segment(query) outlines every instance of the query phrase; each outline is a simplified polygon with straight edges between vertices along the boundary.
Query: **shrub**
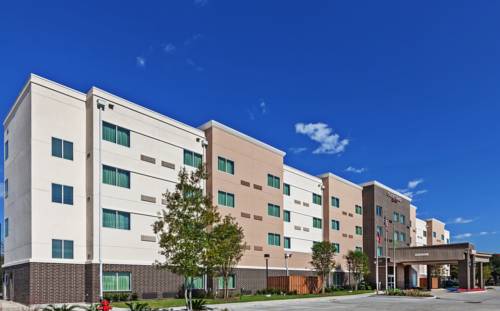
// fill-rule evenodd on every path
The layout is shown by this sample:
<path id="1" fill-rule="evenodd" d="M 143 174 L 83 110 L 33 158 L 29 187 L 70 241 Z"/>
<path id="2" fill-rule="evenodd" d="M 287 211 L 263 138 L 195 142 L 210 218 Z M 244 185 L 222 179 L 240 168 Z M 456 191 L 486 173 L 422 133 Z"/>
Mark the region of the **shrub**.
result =
<path id="1" fill-rule="evenodd" d="M 112 301 L 113 299 L 113 294 L 109 293 L 104 293 L 103 296 L 104 299 L 108 301 Z"/>
<path id="2" fill-rule="evenodd" d="M 195 311 L 207 310 L 206 303 L 206 301 L 202 299 L 196 299 L 192 301 L 192 309 Z M 135 311 L 133 310 L 132 310 L 130 311 Z"/>
<path id="3" fill-rule="evenodd" d="M 149 310 L 149 305 L 146 303 L 133 302 L 129 303 L 126 303 L 127 306 L 130 311 L 144 311 Z"/>
<path id="4" fill-rule="evenodd" d="M 138 300 L 138 294 L 134 292 L 134 293 L 131 294 L 130 298 L 133 302 L 134 301 Z"/>
<path id="5" fill-rule="evenodd" d="M 51 304 L 47 306 L 44 308 L 40 310 L 45 311 L 71 311 L 78 308 L 81 308 L 81 306 L 75 305 L 70 305 L 64 304 L 60 306 L 56 306 Z"/>
<path id="6" fill-rule="evenodd" d="M 128 301 L 130 296 L 128 293 L 120 293 L 119 296 L 120 301 Z"/>
<path id="7" fill-rule="evenodd" d="M 408 290 L 393 289 L 388 291 L 387 291 L 385 295 L 392 296 L 400 296 L 419 297 L 432 297 L 432 295 L 428 292 L 417 290 L 416 289 Z"/>

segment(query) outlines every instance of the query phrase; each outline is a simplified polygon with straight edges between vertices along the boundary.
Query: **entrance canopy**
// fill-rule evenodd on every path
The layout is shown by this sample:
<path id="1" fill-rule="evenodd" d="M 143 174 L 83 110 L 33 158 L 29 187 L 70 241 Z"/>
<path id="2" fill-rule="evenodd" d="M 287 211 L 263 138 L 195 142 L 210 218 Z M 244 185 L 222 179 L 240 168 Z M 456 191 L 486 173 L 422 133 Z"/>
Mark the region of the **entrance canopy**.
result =
<path id="1" fill-rule="evenodd" d="M 419 265 L 418 264 L 428 265 L 443 264 L 456 264 L 468 258 L 477 263 L 484 262 L 488 262 L 491 256 L 490 254 L 478 253 L 475 249 L 473 244 L 469 243 L 458 243 L 454 244 L 436 245 L 428 246 L 396 248 L 395 253 L 395 260 L 398 263 Z M 390 257 L 390 261 L 394 261 L 394 259 Z"/>

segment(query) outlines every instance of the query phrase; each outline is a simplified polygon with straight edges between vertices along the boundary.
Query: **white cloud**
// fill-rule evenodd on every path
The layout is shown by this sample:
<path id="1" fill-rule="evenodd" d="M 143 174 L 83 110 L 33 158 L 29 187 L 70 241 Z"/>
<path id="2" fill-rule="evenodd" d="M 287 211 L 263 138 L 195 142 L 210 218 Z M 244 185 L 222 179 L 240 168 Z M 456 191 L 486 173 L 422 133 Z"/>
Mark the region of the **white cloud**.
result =
<path id="1" fill-rule="evenodd" d="M 136 65 L 140 67 L 145 67 L 146 63 L 146 58 L 139 56 L 137 57 L 136 58 Z"/>
<path id="2" fill-rule="evenodd" d="M 351 172 L 359 174 L 364 172 L 367 170 L 364 168 L 357 168 L 350 166 L 345 169 L 346 172 Z"/>
<path id="3" fill-rule="evenodd" d="M 446 223 L 451 224 L 467 224 L 472 222 L 476 220 L 474 219 L 467 219 L 462 217 L 458 217 Z"/>
<path id="4" fill-rule="evenodd" d="M 333 133 L 333 129 L 327 126 L 329 125 L 319 122 L 321 123 L 307 123 L 309 124 L 299 123 L 295 124 L 296 133 L 307 135 L 310 139 L 319 143 L 321 143 L 319 147 L 312 152 L 315 154 L 336 154 L 344 152 L 346 147 L 349 143 L 349 139 L 340 139 L 339 134 Z"/>
<path id="5" fill-rule="evenodd" d="M 464 234 L 459 234 L 455 236 L 454 235 L 454 239 L 458 239 L 459 240 L 472 237 L 472 234 L 470 233 L 462 233 Z"/>
<path id="6" fill-rule="evenodd" d="M 397 191 L 411 198 L 427 193 L 428 191 L 427 189 L 423 189 L 417 190 L 415 189 L 425 181 L 421 178 L 417 179 L 411 180 L 407 183 L 407 187 L 402 189 L 398 189 Z"/>
<path id="7" fill-rule="evenodd" d="M 175 44 L 169 43 L 165 45 L 163 49 L 166 53 L 170 54 L 175 52 L 176 48 Z"/>
<path id="8" fill-rule="evenodd" d="M 408 182 L 408 187 L 409 189 L 413 189 L 417 187 L 420 184 L 424 182 L 425 181 L 422 178 L 418 179 L 412 180 Z"/>
<path id="9" fill-rule="evenodd" d="M 201 71 L 200 72 L 204 70 L 204 68 L 200 66 L 190 58 L 188 58 L 187 57 L 186 62 L 189 66 L 193 68 L 197 71 Z"/>
<path id="10" fill-rule="evenodd" d="M 479 235 L 484 236 L 484 235 L 488 235 L 489 233 L 490 232 L 483 231 L 479 233 Z"/>
<path id="11" fill-rule="evenodd" d="M 261 104 L 260 102 L 259 106 L 261 110 L 261 113 L 264 114 L 267 112 L 267 105 L 265 101 L 261 101 Z"/>
<path id="12" fill-rule="evenodd" d="M 307 150 L 307 148 L 305 147 L 293 147 L 289 148 L 290 151 L 295 154 L 299 154 Z"/>

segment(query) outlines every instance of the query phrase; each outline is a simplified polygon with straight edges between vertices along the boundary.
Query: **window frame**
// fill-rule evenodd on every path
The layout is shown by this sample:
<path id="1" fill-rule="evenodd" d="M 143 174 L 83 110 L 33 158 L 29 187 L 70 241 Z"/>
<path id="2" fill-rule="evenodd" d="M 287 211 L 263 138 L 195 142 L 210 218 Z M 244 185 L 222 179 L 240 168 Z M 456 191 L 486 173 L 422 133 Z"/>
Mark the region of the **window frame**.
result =
<path id="1" fill-rule="evenodd" d="M 281 216 L 281 209 L 279 205 L 271 204 L 273 203 L 268 203 L 268 216 L 276 217 L 280 218 Z"/>
<path id="2" fill-rule="evenodd" d="M 132 273 L 128 271 L 107 271 L 103 272 L 103 279 L 106 275 L 110 276 L 108 275 L 114 274 L 115 280 L 115 289 L 109 290 L 111 289 L 103 289 L 104 292 L 132 292 Z M 128 287 L 130 287 L 126 290 L 122 289 L 119 289 L 119 275 L 121 274 L 128 274 Z M 104 288 L 104 283 L 103 286 Z"/>
<path id="3" fill-rule="evenodd" d="M 336 231 L 340 231 L 340 221 L 335 219 L 332 219 L 331 222 L 331 229 Z"/>
<path id="4" fill-rule="evenodd" d="M 9 218 L 8 217 L 4 219 L 4 236 L 6 239 L 9 235 L 10 227 L 9 221 Z"/>
<path id="5" fill-rule="evenodd" d="M 284 183 L 283 184 L 283 194 L 287 196 L 290 196 L 291 194 L 291 188 L 290 184 Z"/>
<path id="6" fill-rule="evenodd" d="M 183 164 L 189 166 L 193 167 L 197 169 L 201 167 L 203 163 L 203 156 L 200 154 L 196 152 L 192 151 L 188 149 L 183 149 Z M 192 163 L 187 163 L 186 160 L 186 155 L 191 155 Z M 198 166 L 196 166 L 196 163 L 199 159 L 200 162 Z M 199 158 L 197 161 L 197 157 Z"/>
<path id="7" fill-rule="evenodd" d="M 101 226 L 104 228 L 122 230 L 130 231 L 132 225 L 131 221 L 132 219 L 131 214 L 132 213 L 123 211 L 110 209 L 106 208 L 102 208 L 102 215 Z M 107 213 L 111 212 L 114 216 L 114 226 L 105 225 L 104 220 L 104 215 L 107 211 Z M 120 223 L 119 219 L 120 215 L 128 215 L 128 226 L 124 228 L 120 227 Z"/>
<path id="8" fill-rule="evenodd" d="M 232 193 L 227 192 L 219 190 L 218 191 L 218 197 L 217 199 L 218 205 L 221 205 L 226 207 L 235 208 L 235 195 Z M 232 197 L 232 205 L 229 205 L 228 202 L 228 197 Z M 223 198 L 223 202 L 221 202 L 221 198 Z"/>
<path id="9" fill-rule="evenodd" d="M 51 258 L 54 259 L 63 259 L 70 260 L 74 259 L 74 240 L 53 239 L 51 241 Z M 60 244 L 60 257 L 54 256 L 55 252 L 54 243 L 56 243 L 59 242 Z M 67 244 L 71 244 L 71 257 L 67 257 L 66 254 Z"/>
<path id="10" fill-rule="evenodd" d="M 269 233 L 268 231 L 268 243 L 266 243 L 270 246 L 275 246 L 280 247 L 281 245 L 281 235 L 276 233 Z M 277 245 L 276 243 L 277 241 Z"/>
<path id="11" fill-rule="evenodd" d="M 9 156 L 9 140 L 6 140 L 4 143 L 4 161 L 8 160 Z"/>
<path id="12" fill-rule="evenodd" d="M 340 198 L 333 196 L 331 196 L 331 206 L 335 208 L 340 208 Z"/>
<path id="13" fill-rule="evenodd" d="M 101 125 L 103 130 L 102 131 L 101 139 L 115 144 L 129 148 L 130 148 L 131 142 L 131 134 L 130 136 L 131 131 L 128 129 L 109 122 L 103 120 Z M 104 137 L 105 133 L 104 129 L 106 125 L 109 128 L 113 128 L 114 133 L 113 138 L 114 139 L 108 139 Z M 120 141 L 120 133 L 125 133 L 127 137 L 127 143 L 124 143 Z"/>
<path id="14" fill-rule="evenodd" d="M 127 189 L 131 189 L 131 179 L 132 175 L 130 171 L 115 167 L 110 165 L 102 164 L 102 183 L 108 185 Z M 104 173 L 105 168 L 108 169 L 112 169 L 114 172 L 114 183 L 106 182 L 105 182 L 104 178 L 105 174 Z M 119 173 L 126 174 L 128 179 L 128 181 L 127 186 L 120 185 L 119 182 Z"/>
<path id="15" fill-rule="evenodd" d="M 376 205 L 376 216 L 382 217 L 383 215 L 383 207 L 379 205 Z"/>
<path id="16" fill-rule="evenodd" d="M 361 226 L 355 226 L 355 231 L 356 235 L 358 235 L 362 236 L 363 234 L 363 227 Z"/>
<path id="17" fill-rule="evenodd" d="M 234 161 L 230 160 L 220 156 L 218 156 L 218 161 L 217 166 L 219 171 L 224 172 L 231 175 L 235 175 L 235 168 Z M 231 163 L 232 170 L 229 170 L 228 167 L 228 163 Z M 221 163 L 223 163 L 223 168 L 221 168 Z"/>
<path id="18" fill-rule="evenodd" d="M 313 217 L 313 228 L 320 229 L 324 228 L 323 227 L 322 224 L 322 220 L 321 218 Z M 318 225 L 319 223 L 319 227 Z"/>
<path id="19" fill-rule="evenodd" d="M 51 156 L 71 161 L 75 160 L 74 159 L 74 146 L 73 142 L 52 136 L 51 139 Z M 58 147 L 55 144 L 59 145 L 59 150 L 55 150 L 54 147 Z M 59 151 L 60 155 L 56 152 Z M 68 150 L 67 147 L 71 147 Z"/>
<path id="20" fill-rule="evenodd" d="M 363 207 L 360 205 L 355 205 L 355 213 L 359 215 L 362 215 L 363 213 Z"/>
<path id="21" fill-rule="evenodd" d="M 312 193 L 312 202 L 313 204 L 322 205 L 322 196 L 318 194 L 314 193 Z"/>
<path id="22" fill-rule="evenodd" d="M 291 222 L 291 212 L 288 210 L 283 210 L 283 216 L 284 222 Z"/>
<path id="23" fill-rule="evenodd" d="M 268 173 L 267 178 L 267 185 L 274 188 L 279 189 L 281 189 L 281 178 Z"/>

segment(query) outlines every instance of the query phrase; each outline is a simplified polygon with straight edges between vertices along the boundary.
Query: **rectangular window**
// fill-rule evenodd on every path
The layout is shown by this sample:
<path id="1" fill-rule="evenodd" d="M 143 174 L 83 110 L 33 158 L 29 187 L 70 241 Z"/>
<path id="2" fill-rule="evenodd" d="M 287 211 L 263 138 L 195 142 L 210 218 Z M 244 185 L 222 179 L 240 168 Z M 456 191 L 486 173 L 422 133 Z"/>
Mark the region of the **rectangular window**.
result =
<path id="1" fill-rule="evenodd" d="M 426 237 L 427 235 L 427 231 L 424 230 L 423 233 L 423 237 Z"/>
<path id="2" fill-rule="evenodd" d="M 406 234 L 402 232 L 400 234 L 400 241 L 405 242 L 406 240 Z"/>
<path id="3" fill-rule="evenodd" d="M 362 215 L 362 206 L 356 205 L 355 208 L 355 213 L 361 215 Z"/>
<path id="4" fill-rule="evenodd" d="M 118 291 L 122 292 L 131 291 L 131 272 L 103 272 L 103 291 Z"/>
<path id="5" fill-rule="evenodd" d="M 107 209 L 103 209 L 103 223 L 103 227 L 110 228 L 126 230 L 130 230 L 131 223 L 130 218 L 130 213 L 126 212 L 119 211 Z"/>
<path id="6" fill-rule="evenodd" d="M 273 205 L 275 204 L 268 203 L 268 214 L 269 216 L 280 217 L 280 207 L 277 205 Z"/>
<path id="7" fill-rule="evenodd" d="M 290 185 L 285 183 L 283 185 L 283 188 L 284 186 L 283 191 L 284 195 L 290 196 Z"/>
<path id="8" fill-rule="evenodd" d="M 363 230 L 361 226 L 356 226 L 355 229 L 356 235 L 361 235 L 363 234 Z"/>
<path id="9" fill-rule="evenodd" d="M 224 172 L 234 175 L 234 162 L 230 160 L 220 157 L 218 157 L 218 170 Z"/>
<path id="10" fill-rule="evenodd" d="M 356 246 L 355 249 L 357 251 L 362 252 L 362 247 L 360 247 Z"/>
<path id="11" fill-rule="evenodd" d="M 121 145 L 126 147 L 130 147 L 130 130 L 117 126 L 108 122 L 103 121 L 102 126 L 102 139 L 107 141 Z"/>
<path id="12" fill-rule="evenodd" d="M 52 202 L 56 203 L 60 203 L 68 205 L 73 205 L 73 187 L 69 186 L 52 183 L 51 185 L 52 193 Z"/>
<path id="13" fill-rule="evenodd" d="M 401 213 L 400 218 L 400 222 L 401 224 L 405 224 L 405 215 L 402 215 Z"/>
<path id="14" fill-rule="evenodd" d="M 337 220 L 331 220 L 331 224 L 332 230 L 338 230 L 336 231 L 340 230 L 340 222 Z"/>
<path id="15" fill-rule="evenodd" d="M 383 237 L 383 227 L 381 226 L 377 226 L 376 230 L 377 230 L 378 235 L 381 237 Z"/>
<path id="16" fill-rule="evenodd" d="M 195 278 L 188 277 L 187 279 L 187 283 L 192 286 L 193 289 L 205 289 L 204 283 L 204 277 L 193 277 Z"/>
<path id="17" fill-rule="evenodd" d="M 393 239 L 394 241 L 398 241 L 399 239 L 399 232 L 397 231 L 396 230 L 393 234 Z"/>
<path id="18" fill-rule="evenodd" d="M 312 201 L 314 204 L 321 205 L 322 203 L 322 196 L 314 193 L 311 195 L 313 196 Z"/>
<path id="19" fill-rule="evenodd" d="M 112 185 L 125 188 L 130 188 L 130 172 L 125 170 L 120 169 L 106 165 L 103 165 L 103 172 L 102 176 L 104 185 L 105 184 Z"/>
<path id="20" fill-rule="evenodd" d="M 280 234 L 270 233 L 268 233 L 268 245 L 275 246 L 280 246 Z"/>
<path id="21" fill-rule="evenodd" d="M 380 245 L 378 248 L 377 246 L 377 255 L 378 257 L 382 257 L 383 255 L 383 249 Z"/>
<path id="22" fill-rule="evenodd" d="M 445 240 L 444 235 L 441 235 L 441 240 L 444 241 Z"/>
<path id="23" fill-rule="evenodd" d="M 9 156 L 9 143 L 7 140 L 4 144 L 4 159 L 7 160 Z"/>
<path id="24" fill-rule="evenodd" d="M 340 199 L 336 197 L 332 196 L 331 199 L 331 203 L 332 207 L 339 208 L 340 206 Z"/>
<path id="25" fill-rule="evenodd" d="M 397 223 L 398 221 L 399 223 L 399 214 L 397 212 L 393 212 L 393 221 Z"/>
<path id="26" fill-rule="evenodd" d="M 9 236 L 9 220 L 7 217 L 4 221 L 4 231 L 5 229 L 4 234 L 5 238 Z"/>
<path id="27" fill-rule="evenodd" d="M 284 237 L 284 248 L 286 249 L 290 249 L 291 247 L 291 238 L 289 237 Z"/>
<path id="28" fill-rule="evenodd" d="M 313 228 L 316 228 L 321 229 L 322 227 L 322 219 L 317 218 L 313 217 Z"/>
<path id="29" fill-rule="evenodd" d="M 340 244 L 338 243 L 332 243 L 332 244 L 334 247 L 335 253 L 340 253 Z"/>
<path id="30" fill-rule="evenodd" d="M 5 179 L 4 184 L 4 198 L 8 198 L 9 192 L 9 180 L 7 179 Z"/>
<path id="31" fill-rule="evenodd" d="M 236 284 L 235 282 L 236 280 L 235 275 L 229 275 L 228 278 L 228 289 L 234 289 L 236 288 Z M 217 281 L 218 289 L 224 289 L 224 278 L 222 277 L 217 277 Z"/>
<path id="32" fill-rule="evenodd" d="M 290 222 L 291 220 L 291 216 L 290 211 L 284 210 L 283 214 L 284 216 L 284 221 L 286 222 Z"/>
<path id="33" fill-rule="evenodd" d="M 433 237 L 436 238 L 437 235 L 436 232 L 432 232 Z"/>
<path id="34" fill-rule="evenodd" d="M 274 176 L 270 174 L 268 174 L 268 178 L 267 183 L 268 186 L 273 187 L 279 189 L 280 189 L 280 178 L 276 176 Z"/>
<path id="35" fill-rule="evenodd" d="M 69 240 L 66 240 L 52 239 L 52 258 L 63 259 L 73 259 L 74 257 L 74 245 L 73 241 Z"/>
<path id="36" fill-rule="evenodd" d="M 378 216 L 382 216 L 382 206 L 376 206 L 376 215 Z"/>
<path id="37" fill-rule="evenodd" d="M 52 156 L 62 158 L 69 160 L 73 160 L 73 144 L 72 142 L 63 140 L 58 138 L 52 137 L 51 141 L 52 145 Z"/>
<path id="38" fill-rule="evenodd" d="M 235 207 L 235 201 L 234 194 L 230 193 L 227 193 L 222 191 L 218 191 L 218 204 L 223 206 L 230 207 Z"/>
<path id="39" fill-rule="evenodd" d="M 199 168 L 202 164 L 202 155 L 185 149 L 184 152 L 184 165 L 193 166 L 191 167 Z"/>

